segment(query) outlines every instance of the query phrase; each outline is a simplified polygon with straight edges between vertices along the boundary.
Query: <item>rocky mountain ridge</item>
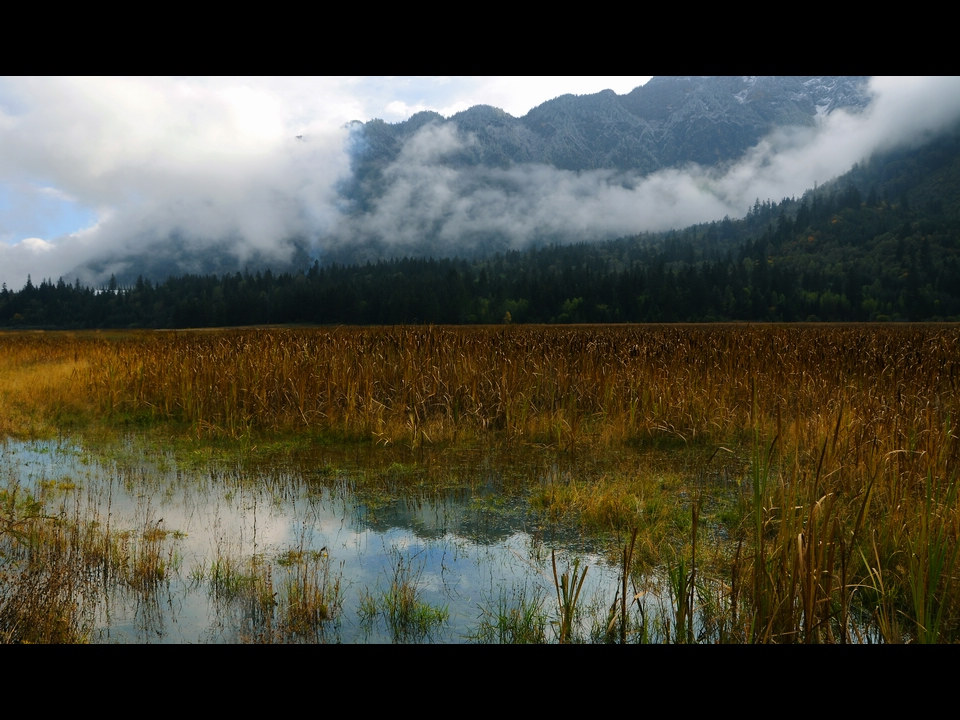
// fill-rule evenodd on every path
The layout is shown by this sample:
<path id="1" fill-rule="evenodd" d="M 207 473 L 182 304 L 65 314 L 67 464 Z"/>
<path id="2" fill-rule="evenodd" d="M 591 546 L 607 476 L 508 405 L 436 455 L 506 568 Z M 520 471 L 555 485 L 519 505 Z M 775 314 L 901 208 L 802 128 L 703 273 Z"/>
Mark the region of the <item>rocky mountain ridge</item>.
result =
<path id="1" fill-rule="evenodd" d="M 189 239 L 177 235 L 147 243 L 133 241 L 106 257 L 89 259 L 69 277 L 105 279 L 114 274 L 127 284 L 141 275 L 156 279 L 178 274 L 219 273 L 266 268 L 292 272 L 317 260 L 324 264 L 361 264 L 391 257 L 480 257 L 511 249 L 627 236 L 649 229 L 641 224 L 649 218 L 678 227 L 690 224 L 675 211 L 691 207 L 691 192 L 703 201 L 696 179 L 676 190 L 664 182 L 644 195 L 636 189 L 646 178 L 670 168 L 720 170 L 735 163 L 777 128 L 812 127 L 835 110 L 862 111 L 872 101 L 868 77 L 658 76 L 622 96 L 610 90 L 584 95 L 565 94 L 543 103 L 519 119 L 491 105 L 478 105 L 446 118 L 435 112 L 422 112 L 394 125 L 378 119 L 353 123 L 348 127 L 350 174 L 336 186 L 335 217 L 316 230 L 275 238 L 273 251 L 268 257 L 255 248 L 244 253 L 235 252 L 235 237 Z M 726 201 L 718 217 L 740 211 Z M 756 196 L 766 200 L 768 191 L 761 189 Z M 741 202 L 744 213 L 752 196 Z"/>
<path id="2" fill-rule="evenodd" d="M 519 119 L 489 105 L 479 105 L 446 118 L 434 112 L 420 112 L 402 123 L 390 124 L 377 120 L 355 125 L 354 169 L 361 181 L 397 158 L 404 140 L 428 124 L 451 125 L 474 139 L 469 151 L 449 159 L 452 166 L 475 164 L 494 166 L 534 162 L 574 171 L 603 168 L 647 173 L 688 163 L 711 165 L 735 160 L 777 126 L 812 126 L 818 118 L 839 109 L 860 111 L 869 104 L 868 77 L 750 77 L 669 77 L 656 77 L 623 96 L 609 90 L 587 95 L 566 94 L 541 104 Z"/>

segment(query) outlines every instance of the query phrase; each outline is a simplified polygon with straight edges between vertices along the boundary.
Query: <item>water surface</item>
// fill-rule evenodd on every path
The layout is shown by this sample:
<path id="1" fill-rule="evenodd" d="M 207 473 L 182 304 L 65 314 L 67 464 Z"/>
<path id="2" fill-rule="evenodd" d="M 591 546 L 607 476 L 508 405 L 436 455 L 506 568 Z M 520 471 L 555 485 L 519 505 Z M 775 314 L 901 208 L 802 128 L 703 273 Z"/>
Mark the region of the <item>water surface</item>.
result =
<path id="1" fill-rule="evenodd" d="M 453 472 L 473 474 L 458 486 L 441 491 L 369 492 L 356 478 L 374 471 L 387 486 L 394 478 L 399 486 L 415 466 L 357 457 L 348 462 L 341 455 L 251 470 L 221 462 L 187 464 L 131 438 L 122 453 L 109 458 L 75 441 L 7 442 L 1 445 L 3 477 L 44 498 L 46 509 L 88 522 L 125 540 L 132 553 L 142 552 L 147 537 L 158 538 L 152 547 L 168 568 L 161 581 L 137 583 L 106 579 L 97 598 L 90 601 L 89 639 L 95 643 L 225 643 L 248 642 L 415 643 L 460 643 L 496 640 L 477 631 L 506 608 L 540 598 L 547 617 L 558 618 L 552 552 L 561 575 L 576 562 L 589 568 L 579 604 L 600 613 L 613 602 L 620 581 L 617 569 L 606 564 L 600 547 L 576 533 L 549 527 L 528 510 L 521 494 L 504 487 L 509 482 L 496 467 L 483 461 Z M 338 586 L 339 603 L 331 617 L 299 635 L 270 634 L 277 625 L 250 594 L 219 580 L 226 566 L 242 574 L 255 566 L 279 588 L 285 573 L 295 573 L 298 561 L 302 572 L 320 573 L 328 587 Z M 370 611 L 398 580 L 415 589 L 417 601 L 443 618 L 425 628 L 397 627 L 386 612 Z M 547 625 L 545 641 L 555 641 L 555 628 Z"/>

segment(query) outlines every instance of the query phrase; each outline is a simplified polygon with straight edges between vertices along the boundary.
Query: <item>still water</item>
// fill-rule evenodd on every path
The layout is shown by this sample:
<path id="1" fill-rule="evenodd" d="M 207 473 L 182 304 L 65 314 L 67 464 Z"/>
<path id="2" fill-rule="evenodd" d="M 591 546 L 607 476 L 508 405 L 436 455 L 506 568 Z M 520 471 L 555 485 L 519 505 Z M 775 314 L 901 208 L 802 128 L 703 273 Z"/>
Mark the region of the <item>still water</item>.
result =
<path id="1" fill-rule="evenodd" d="M 504 488 L 507 481 L 493 464 L 479 462 L 457 472 L 471 475 L 470 481 L 443 491 L 390 493 L 388 485 L 412 467 L 394 462 L 370 471 L 365 458 L 318 457 L 311 463 L 276 463 L 254 471 L 223 463 L 187 463 L 130 439 L 121 453 L 109 457 L 70 440 L 0 443 L 0 478 L 42 498 L 46 512 L 94 525 L 132 558 L 128 564 L 151 559 L 165 568 L 147 579 L 128 572 L 105 576 L 95 597 L 89 598 L 89 642 L 123 644 L 281 642 L 364 643 L 451 643 L 496 642 L 504 638 L 480 630 L 494 626 L 508 609 L 539 603 L 546 619 L 543 642 L 556 642 L 559 613 L 552 556 L 561 575 L 575 567 L 588 569 L 578 605 L 585 610 L 580 629 L 581 638 L 590 634 L 591 613 L 602 620 L 620 585 L 619 571 L 605 560 L 603 549 L 571 532 L 547 527 L 529 509 L 521 494 Z M 323 619 L 300 633 L 278 633 L 274 614 L 284 604 L 284 584 L 295 576 L 335 598 Z M 430 621 L 398 624 L 383 600 L 399 585 L 408 589 Z M 364 491 L 355 479 L 373 471 L 383 480 L 379 493 Z M 249 579 L 254 575 L 260 578 L 259 597 Z"/>

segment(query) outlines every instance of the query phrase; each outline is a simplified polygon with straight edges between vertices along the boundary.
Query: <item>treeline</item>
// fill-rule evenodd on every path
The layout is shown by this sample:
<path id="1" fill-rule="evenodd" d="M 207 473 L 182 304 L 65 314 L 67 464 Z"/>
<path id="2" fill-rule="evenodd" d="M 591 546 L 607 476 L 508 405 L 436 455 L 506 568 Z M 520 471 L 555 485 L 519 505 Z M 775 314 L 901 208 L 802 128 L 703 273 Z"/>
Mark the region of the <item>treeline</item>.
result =
<path id="1" fill-rule="evenodd" d="M 857 167 L 838 182 L 778 203 L 758 201 L 744 219 L 716 221 L 683 230 L 600 243 L 554 246 L 502 253 L 483 259 L 402 258 L 355 265 L 314 263 L 298 272 L 247 271 L 220 275 L 186 275 L 155 282 L 141 277 L 131 286 L 84 287 L 62 281 L 27 282 L 20 291 L 0 290 L 0 326 L 17 328 L 200 327 L 288 323 L 355 324 L 590 323 L 627 322 L 960 320 L 960 140 L 953 136 L 920 152 L 903 153 Z"/>
<path id="2" fill-rule="evenodd" d="M 398 324 L 403 323 L 566 323 L 595 322 L 960 320 L 960 230 L 905 220 L 902 209 L 864 206 L 831 211 L 827 224 L 796 231 L 797 221 L 784 219 L 737 250 L 723 249 L 721 222 L 666 239 L 557 247 L 502 254 L 484 261 L 409 258 L 355 266 L 321 266 L 318 262 L 304 272 L 275 274 L 269 271 L 211 276 L 186 275 L 155 284 L 142 278 L 132 287 L 86 288 L 61 282 L 28 283 L 20 292 L 0 291 L 0 325 L 11 327 L 86 328 L 127 327 L 159 328 L 288 323 Z M 867 243 L 857 240 L 866 224 L 886 227 Z"/>

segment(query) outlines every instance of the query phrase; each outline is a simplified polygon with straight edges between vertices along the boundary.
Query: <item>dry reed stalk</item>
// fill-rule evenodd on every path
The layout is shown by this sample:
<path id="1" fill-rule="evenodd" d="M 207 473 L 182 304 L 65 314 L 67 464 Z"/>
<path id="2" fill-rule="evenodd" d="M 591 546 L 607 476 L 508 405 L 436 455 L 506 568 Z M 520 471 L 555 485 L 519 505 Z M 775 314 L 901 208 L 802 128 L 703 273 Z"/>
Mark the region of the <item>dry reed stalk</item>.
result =
<path id="1" fill-rule="evenodd" d="M 844 618 L 851 587 L 881 577 L 899 612 L 906 611 L 907 581 L 901 559 L 918 543 L 928 485 L 958 477 L 960 445 L 954 423 L 960 409 L 960 330 L 955 326 L 823 326 L 425 327 L 227 330 L 218 332 L 0 333 L 0 433 L 40 432 L 63 427 L 68 420 L 167 422 L 192 428 L 200 438 L 280 432 L 367 437 L 420 449 L 434 444 L 479 440 L 547 445 L 558 450 L 664 448 L 693 453 L 699 445 L 723 444 L 746 454 L 756 439 L 763 438 L 763 491 L 748 499 L 756 504 L 752 536 L 753 582 L 740 582 L 738 592 L 758 609 L 755 638 L 780 639 L 815 636 L 831 624 L 847 625 L 822 609 L 839 601 Z M 554 499 L 571 507 L 605 507 L 606 522 L 630 528 L 636 521 L 634 492 L 624 485 L 625 499 L 596 490 Z M 946 539 L 957 522 L 958 509 L 937 506 Z M 951 613 L 958 603 L 951 593 L 942 606 Z M 940 633 L 957 632 L 945 617 Z M 849 558 L 872 557 L 870 567 Z"/>

